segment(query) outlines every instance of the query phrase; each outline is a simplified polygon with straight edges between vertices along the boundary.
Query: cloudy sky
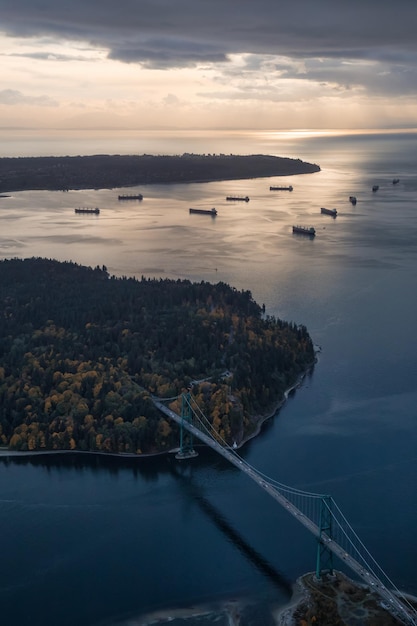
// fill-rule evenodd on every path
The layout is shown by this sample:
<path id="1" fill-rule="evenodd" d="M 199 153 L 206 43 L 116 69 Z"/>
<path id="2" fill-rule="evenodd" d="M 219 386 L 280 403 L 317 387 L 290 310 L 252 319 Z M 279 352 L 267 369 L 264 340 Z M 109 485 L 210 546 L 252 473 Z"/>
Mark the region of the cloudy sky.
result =
<path id="1" fill-rule="evenodd" d="M 417 127 L 417 0 L 38 0 L 0 0 L 0 50 L 1 60 L 0 105 L 0 127 L 86 129 L 218 128 L 223 129 L 368 128 Z"/>

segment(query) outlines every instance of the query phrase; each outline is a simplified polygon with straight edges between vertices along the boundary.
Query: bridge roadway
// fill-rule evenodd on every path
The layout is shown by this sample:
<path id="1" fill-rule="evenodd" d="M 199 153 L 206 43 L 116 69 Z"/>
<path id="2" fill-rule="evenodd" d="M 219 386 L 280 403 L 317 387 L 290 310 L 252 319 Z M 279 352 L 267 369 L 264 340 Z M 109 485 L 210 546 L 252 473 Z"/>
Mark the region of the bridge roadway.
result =
<path id="1" fill-rule="evenodd" d="M 304 514 L 272 485 L 247 464 L 230 448 L 225 448 L 211 437 L 203 432 L 191 423 L 185 420 L 155 397 L 151 398 L 155 406 L 168 417 L 187 430 L 194 436 L 214 450 L 243 472 L 280 504 L 303 525 L 318 539 L 320 538 L 320 528 Z M 332 552 L 361 577 L 370 588 L 386 601 L 386 609 L 404 624 L 417 626 L 417 612 L 412 611 L 409 607 L 401 602 L 396 594 L 389 590 L 373 573 L 368 571 L 336 542 L 325 533 L 321 533 L 321 540 Z"/>

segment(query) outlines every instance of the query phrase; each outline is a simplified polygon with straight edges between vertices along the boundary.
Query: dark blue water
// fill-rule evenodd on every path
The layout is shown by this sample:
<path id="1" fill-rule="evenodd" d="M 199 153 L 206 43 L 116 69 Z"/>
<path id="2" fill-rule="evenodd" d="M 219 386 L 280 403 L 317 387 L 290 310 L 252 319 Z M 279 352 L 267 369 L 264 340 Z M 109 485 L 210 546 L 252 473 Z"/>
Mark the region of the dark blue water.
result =
<path id="1" fill-rule="evenodd" d="M 295 187 L 293 193 L 273 194 L 268 185 L 284 181 L 273 179 L 142 188 L 145 198 L 139 206 L 119 206 L 115 191 L 15 194 L 0 205 L 3 226 L 0 238 L 0 256 L 47 256 L 94 265 L 105 263 L 114 274 L 174 276 L 228 282 L 238 288 L 250 289 L 258 302 L 265 302 L 268 312 L 306 325 L 321 352 L 314 370 L 260 435 L 241 450 L 247 460 L 266 474 L 297 487 L 331 494 L 370 551 L 398 588 L 416 593 L 417 528 L 417 360 L 416 356 L 417 282 L 417 163 L 416 136 L 315 138 L 298 142 L 299 157 L 321 164 L 321 173 L 285 179 Z M 285 603 L 294 578 L 315 567 L 315 544 L 308 532 L 237 470 L 206 449 L 192 463 L 180 464 L 171 456 L 133 460 L 82 457 L 0 458 L 0 513 L 1 541 L 0 600 L 4 625 L 85 625 L 130 623 L 148 611 L 244 598 L 260 603 Z M 94 205 L 102 209 L 99 219 L 74 220 L 73 206 Z M 318 236 L 312 241 L 291 235 L 292 223 L 314 224 Z M 189 215 L 188 206 L 216 206 L 219 216 L 214 220 Z M 249 194 L 251 201 L 243 207 L 224 201 L 229 192 Z M 339 209 L 336 220 L 320 214 L 320 206 Z M 268 137 L 269 152 L 280 154 L 280 146 Z M 350 205 L 348 195 L 357 195 L 357 206 Z M 372 194 L 372 184 L 381 186 Z"/>

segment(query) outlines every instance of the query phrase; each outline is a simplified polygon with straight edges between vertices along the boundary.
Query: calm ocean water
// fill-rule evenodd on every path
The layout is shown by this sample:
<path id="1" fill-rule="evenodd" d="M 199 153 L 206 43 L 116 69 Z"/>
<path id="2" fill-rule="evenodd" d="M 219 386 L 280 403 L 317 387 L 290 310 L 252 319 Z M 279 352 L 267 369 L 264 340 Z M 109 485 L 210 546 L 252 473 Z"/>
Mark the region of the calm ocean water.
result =
<path id="1" fill-rule="evenodd" d="M 239 289 L 249 289 L 270 314 L 305 324 L 322 351 L 315 369 L 276 416 L 242 451 L 246 459 L 269 476 L 299 488 L 330 493 L 380 565 L 400 589 L 416 593 L 417 528 L 417 358 L 415 353 L 417 308 L 417 135 L 410 133 L 367 136 L 294 136 L 265 133 L 203 134 L 145 136 L 56 138 L 19 137 L 2 142 L 2 155 L 125 153 L 267 153 L 304 159 L 321 165 L 321 173 L 293 177 L 137 188 L 145 196 L 141 203 L 118 203 L 118 190 L 55 192 L 20 192 L 0 200 L 0 258 L 42 256 L 92 265 L 105 264 L 113 275 L 157 276 L 228 282 Z M 258 608 L 286 602 L 294 578 L 315 567 L 315 540 L 269 497 L 214 453 L 202 450 L 198 460 L 180 465 L 170 456 L 129 461 L 82 457 L 0 458 L 0 521 L 2 532 L 0 595 L 4 625 L 23 626 L 134 624 L 145 612 L 246 598 Z M 291 235 L 294 223 L 315 226 L 317 234 L 314 241 Z M 188 213 L 189 206 L 217 207 L 217 219 Z M 74 216 L 75 206 L 100 206 L 100 216 Z M 269 192 L 269 185 L 285 182 L 294 186 L 294 192 Z M 225 202 L 229 193 L 250 195 L 248 204 Z M 321 206 L 338 209 L 337 219 L 320 214 Z M 349 203 L 350 194 L 359 198 L 356 207 Z"/>

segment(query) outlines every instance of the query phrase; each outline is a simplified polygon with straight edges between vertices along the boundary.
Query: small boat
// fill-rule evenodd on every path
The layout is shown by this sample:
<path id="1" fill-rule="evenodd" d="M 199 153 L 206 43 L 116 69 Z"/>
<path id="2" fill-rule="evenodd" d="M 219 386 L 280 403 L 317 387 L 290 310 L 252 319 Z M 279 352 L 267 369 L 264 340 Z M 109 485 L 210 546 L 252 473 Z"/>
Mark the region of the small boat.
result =
<path id="1" fill-rule="evenodd" d="M 335 208 L 331 209 L 323 208 L 322 206 L 321 211 L 321 213 L 324 214 L 331 215 L 332 217 L 336 217 L 337 215 L 337 209 Z"/>
<path id="2" fill-rule="evenodd" d="M 393 185 L 395 185 L 399 183 L 400 179 L 398 178 L 394 178 L 392 182 Z"/>
<path id="3" fill-rule="evenodd" d="M 282 190 L 293 191 L 293 186 L 289 185 L 291 186 L 270 186 L 270 191 L 278 191 Z"/>
<path id="4" fill-rule="evenodd" d="M 74 210 L 76 214 L 93 214 L 97 215 L 100 213 L 100 209 L 99 208 L 81 207 L 79 208 L 75 208 Z"/>
<path id="5" fill-rule="evenodd" d="M 190 208 L 189 211 L 190 214 L 201 214 L 210 215 L 214 218 L 217 214 L 217 210 L 214 208 L 210 209 L 206 209 Z"/>
<path id="6" fill-rule="evenodd" d="M 349 196 L 349 201 L 353 204 L 351 205 L 356 205 L 357 201 L 356 197 L 354 196 Z"/>
<path id="7" fill-rule="evenodd" d="M 293 229 L 293 233 L 307 235 L 311 237 L 314 237 L 316 233 L 314 227 L 294 226 L 291 228 Z"/>
<path id="8" fill-rule="evenodd" d="M 242 201 L 249 202 L 250 198 L 247 196 L 228 196 L 227 195 L 226 200 L 231 201 Z"/>
<path id="9" fill-rule="evenodd" d="M 143 199 L 143 195 L 141 194 L 121 194 L 123 195 L 118 195 L 118 200 L 141 200 Z"/>
<path id="10" fill-rule="evenodd" d="M 374 192 L 375 192 L 379 189 L 379 185 L 373 185 L 372 190 Z"/>

